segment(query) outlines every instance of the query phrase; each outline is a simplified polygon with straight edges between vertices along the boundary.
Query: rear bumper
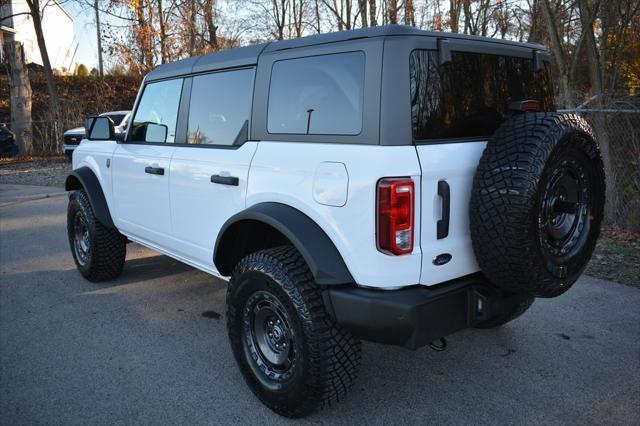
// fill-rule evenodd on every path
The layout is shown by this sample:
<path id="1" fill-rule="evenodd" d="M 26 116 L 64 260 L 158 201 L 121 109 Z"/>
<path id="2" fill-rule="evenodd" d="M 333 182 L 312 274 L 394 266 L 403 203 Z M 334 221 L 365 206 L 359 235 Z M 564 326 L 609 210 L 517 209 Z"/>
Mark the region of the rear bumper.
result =
<path id="1" fill-rule="evenodd" d="M 351 287 L 329 287 L 325 294 L 325 306 L 336 322 L 345 328 L 358 338 L 379 343 L 403 346 L 414 350 L 440 338 L 490 319 L 519 300 L 518 296 L 506 297 L 488 284 L 479 273 L 447 282 L 433 287 L 415 286 L 399 290 L 386 291 Z"/>

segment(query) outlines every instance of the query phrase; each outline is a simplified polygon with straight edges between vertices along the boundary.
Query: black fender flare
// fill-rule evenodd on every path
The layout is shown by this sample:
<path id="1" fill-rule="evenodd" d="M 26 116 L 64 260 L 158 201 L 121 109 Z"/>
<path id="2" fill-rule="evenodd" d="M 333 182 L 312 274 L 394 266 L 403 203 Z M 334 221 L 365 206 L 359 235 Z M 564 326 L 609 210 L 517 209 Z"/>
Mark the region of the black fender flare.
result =
<path id="1" fill-rule="evenodd" d="M 103 225 L 111 229 L 116 229 L 114 224 L 99 180 L 92 170 L 88 167 L 82 167 L 72 171 L 67 177 L 65 183 L 65 190 L 69 191 L 82 189 L 86 192 L 97 220 Z"/>
<path id="2" fill-rule="evenodd" d="M 352 284 L 354 280 L 336 246 L 319 225 L 304 213 L 288 205 L 272 202 L 264 202 L 252 206 L 234 215 L 223 224 L 217 238 L 214 251 L 214 263 L 219 272 L 223 275 L 230 275 L 235 265 L 231 265 L 222 260 L 221 252 L 234 237 L 227 232 L 235 224 L 241 221 L 258 221 L 270 226 L 284 235 L 301 254 L 305 260 L 318 285 L 331 285 Z"/>

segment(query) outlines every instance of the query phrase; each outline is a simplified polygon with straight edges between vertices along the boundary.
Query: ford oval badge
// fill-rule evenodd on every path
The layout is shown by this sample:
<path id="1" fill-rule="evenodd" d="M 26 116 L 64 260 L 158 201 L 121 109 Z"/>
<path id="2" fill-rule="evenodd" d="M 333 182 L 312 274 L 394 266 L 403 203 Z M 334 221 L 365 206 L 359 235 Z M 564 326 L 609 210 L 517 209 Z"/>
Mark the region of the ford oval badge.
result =
<path id="1" fill-rule="evenodd" d="M 447 263 L 452 259 L 452 255 L 448 253 L 442 253 L 437 256 L 433 259 L 432 263 L 437 266 L 441 266 Z"/>

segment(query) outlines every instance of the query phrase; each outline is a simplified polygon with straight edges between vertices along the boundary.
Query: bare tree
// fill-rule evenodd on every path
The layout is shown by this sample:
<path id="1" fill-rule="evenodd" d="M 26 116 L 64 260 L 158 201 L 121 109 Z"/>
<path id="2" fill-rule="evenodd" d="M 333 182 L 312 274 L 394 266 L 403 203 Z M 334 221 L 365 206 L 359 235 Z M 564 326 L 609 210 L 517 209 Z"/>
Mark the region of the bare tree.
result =
<path id="1" fill-rule="evenodd" d="M 367 3 L 367 0 L 359 0 L 358 3 L 359 9 L 359 13 L 361 17 L 361 27 L 364 28 L 368 27 Z"/>
<path id="2" fill-rule="evenodd" d="M 320 4 L 320 0 L 314 0 L 314 28 L 315 32 L 319 34 L 322 30 L 321 23 Z"/>
<path id="3" fill-rule="evenodd" d="M 57 87 L 53 77 L 53 73 L 50 60 L 48 54 L 42 27 L 42 13 L 39 0 L 26 0 L 30 13 L 33 24 L 40 53 L 43 63 L 44 70 L 47 81 L 47 85 L 49 96 L 49 103 L 52 114 L 56 114 L 58 110 L 59 100 Z"/>
<path id="4" fill-rule="evenodd" d="M 449 26 L 452 32 L 457 33 L 459 32 L 459 23 L 461 12 L 462 4 L 464 0 L 450 0 L 449 9 Z"/>
<path id="5" fill-rule="evenodd" d="M 98 61 L 99 69 L 98 67 L 100 77 L 104 77 L 103 56 L 101 31 L 99 0 L 94 0 L 94 6 L 96 25 L 97 46 L 98 54 Z"/>
<path id="6" fill-rule="evenodd" d="M 557 69 L 559 74 L 559 78 L 558 82 L 560 94 L 560 106 L 565 107 L 569 106 L 571 95 L 571 90 L 569 78 L 569 67 L 563 45 L 558 22 L 549 0 L 541 0 L 541 3 L 545 18 L 550 40 L 550 46 Z"/>
<path id="7" fill-rule="evenodd" d="M 404 7 L 405 9 L 404 22 L 406 25 L 415 26 L 415 12 L 414 1 L 412 0 L 405 0 L 405 4 Z"/>
<path id="8" fill-rule="evenodd" d="M 302 37 L 304 24 L 303 20 L 305 15 L 307 4 L 307 0 L 290 0 L 290 4 L 291 10 L 289 14 L 291 25 L 290 25 L 293 29 L 295 37 Z"/>
<path id="9" fill-rule="evenodd" d="M 354 9 L 353 4 L 353 0 L 323 0 L 323 3 L 336 20 L 338 29 L 340 31 L 352 29 L 356 18 L 353 14 Z"/>
<path id="10" fill-rule="evenodd" d="M 386 14 L 387 20 L 386 22 L 390 24 L 397 24 L 398 22 L 398 1 L 396 0 L 385 0 Z"/>
<path id="11" fill-rule="evenodd" d="M 373 27 L 377 26 L 377 9 L 376 0 L 369 0 L 369 24 L 372 28 Z"/>
<path id="12" fill-rule="evenodd" d="M 219 48 L 217 33 L 219 27 L 214 23 L 215 17 L 215 0 L 205 0 L 203 8 L 205 21 L 208 34 L 207 41 L 210 49 L 215 50 Z"/>

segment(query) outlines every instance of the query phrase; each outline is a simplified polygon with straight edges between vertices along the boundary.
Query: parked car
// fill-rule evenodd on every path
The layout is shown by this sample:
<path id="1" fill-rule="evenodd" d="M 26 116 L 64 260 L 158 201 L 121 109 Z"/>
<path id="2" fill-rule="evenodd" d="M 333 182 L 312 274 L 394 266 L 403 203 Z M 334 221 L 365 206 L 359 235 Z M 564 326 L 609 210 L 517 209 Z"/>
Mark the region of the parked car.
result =
<path id="1" fill-rule="evenodd" d="M 0 123 L 0 157 L 12 157 L 18 155 L 18 147 L 16 141 L 16 135 L 7 127 L 6 123 Z"/>
<path id="2" fill-rule="evenodd" d="M 594 250 L 603 216 L 605 186 L 602 158 L 593 131 L 581 116 L 555 111 L 548 53 L 543 46 L 457 34 L 428 32 L 397 25 L 305 37 L 226 51 L 162 65 L 145 76 L 126 137 L 117 141 L 112 121 L 102 116 L 92 119 L 88 139 L 77 148 L 65 188 L 71 192 L 68 207 L 68 238 L 77 269 L 90 281 L 111 280 L 122 273 L 128 240 L 136 242 L 229 281 L 226 303 L 228 337 L 235 359 L 250 388 L 265 405 L 283 416 L 298 417 L 343 398 L 357 376 L 363 340 L 414 348 L 445 342 L 440 338 L 469 327 L 494 328 L 512 321 L 531 307 L 535 299 L 560 296 L 576 282 Z"/>
<path id="3" fill-rule="evenodd" d="M 63 143 L 64 151 L 67 156 L 71 160 L 73 152 L 85 137 L 85 126 L 66 130 L 63 135 Z M 99 115 L 110 118 L 113 122 L 115 131 L 118 135 L 126 132 L 128 120 L 131 111 L 114 111 L 101 114 Z"/>

